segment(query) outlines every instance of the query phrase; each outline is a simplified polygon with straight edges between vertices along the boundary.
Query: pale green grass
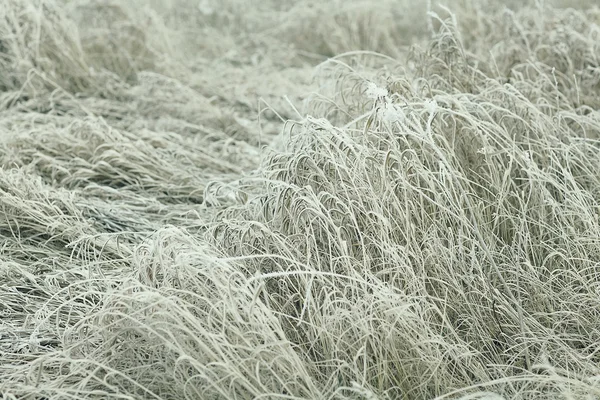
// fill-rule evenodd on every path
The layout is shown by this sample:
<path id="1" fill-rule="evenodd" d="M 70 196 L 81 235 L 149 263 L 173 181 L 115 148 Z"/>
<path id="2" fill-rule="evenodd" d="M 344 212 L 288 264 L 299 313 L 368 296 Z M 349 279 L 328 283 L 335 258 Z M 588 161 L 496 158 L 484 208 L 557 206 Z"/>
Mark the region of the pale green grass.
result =
<path id="1" fill-rule="evenodd" d="M 454 0 L 443 7 L 434 2 L 390 1 L 204 1 L 0 0 L 0 393 L 4 399 L 600 399 L 600 10 L 590 1 L 509 2 Z"/>

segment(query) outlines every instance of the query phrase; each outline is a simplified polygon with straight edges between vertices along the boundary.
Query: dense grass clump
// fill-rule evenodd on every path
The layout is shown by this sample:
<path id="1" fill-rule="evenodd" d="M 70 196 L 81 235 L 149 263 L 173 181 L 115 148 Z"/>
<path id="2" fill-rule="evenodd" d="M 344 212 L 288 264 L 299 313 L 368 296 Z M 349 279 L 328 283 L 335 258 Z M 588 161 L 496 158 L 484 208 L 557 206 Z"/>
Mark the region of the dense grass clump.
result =
<path id="1" fill-rule="evenodd" d="M 585 1 L 509 2 L 454 0 L 448 8 L 431 1 L 415 9 L 406 1 L 266 1 L 255 7 L 242 0 L 209 1 L 0 0 L 0 394 L 7 399 L 588 399 L 600 398 L 600 9 Z"/>

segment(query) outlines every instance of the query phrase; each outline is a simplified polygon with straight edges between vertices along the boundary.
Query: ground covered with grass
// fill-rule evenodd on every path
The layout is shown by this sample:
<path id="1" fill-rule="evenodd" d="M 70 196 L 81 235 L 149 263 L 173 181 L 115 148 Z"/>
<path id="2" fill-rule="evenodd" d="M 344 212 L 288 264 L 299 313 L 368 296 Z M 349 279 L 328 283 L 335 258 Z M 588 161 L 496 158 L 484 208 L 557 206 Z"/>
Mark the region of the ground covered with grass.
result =
<path id="1" fill-rule="evenodd" d="M 599 399 L 600 395 L 600 11 L 592 1 L 533 1 L 455 0 L 444 3 L 408 1 L 224 0 L 0 0 L 0 395 L 5 399 Z"/>

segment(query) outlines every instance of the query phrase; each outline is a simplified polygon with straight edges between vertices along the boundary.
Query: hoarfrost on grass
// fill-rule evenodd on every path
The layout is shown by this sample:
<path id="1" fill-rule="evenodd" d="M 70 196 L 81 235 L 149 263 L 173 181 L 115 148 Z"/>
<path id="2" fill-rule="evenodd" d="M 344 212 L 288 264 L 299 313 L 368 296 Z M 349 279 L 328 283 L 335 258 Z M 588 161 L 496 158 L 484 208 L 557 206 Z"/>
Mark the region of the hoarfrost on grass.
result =
<path id="1" fill-rule="evenodd" d="M 598 344 L 600 337 L 599 298 L 600 88 L 597 4 L 584 0 L 450 2 L 449 10 L 435 3 L 400 0 L 313 1 L 177 0 L 68 0 L 0 0 L 0 363 L 0 392 L 4 398 L 201 399 L 259 398 L 330 399 L 540 399 L 600 397 Z"/>

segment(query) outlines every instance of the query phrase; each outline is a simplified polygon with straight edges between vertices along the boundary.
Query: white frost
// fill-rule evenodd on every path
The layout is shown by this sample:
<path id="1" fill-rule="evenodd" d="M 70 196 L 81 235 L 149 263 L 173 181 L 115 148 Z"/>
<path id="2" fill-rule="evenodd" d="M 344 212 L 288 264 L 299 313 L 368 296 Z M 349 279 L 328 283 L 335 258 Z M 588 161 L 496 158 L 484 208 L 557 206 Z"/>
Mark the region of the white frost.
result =
<path id="1" fill-rule="evenodd" d="M 378 99 L 379 98 L 388 96 L 388 90 L 384 88 L 379 87 L 375 84 L 373 82 L 369 82 L 368 85 L 366 93 L 367 97 L 374 99 Z"/>

